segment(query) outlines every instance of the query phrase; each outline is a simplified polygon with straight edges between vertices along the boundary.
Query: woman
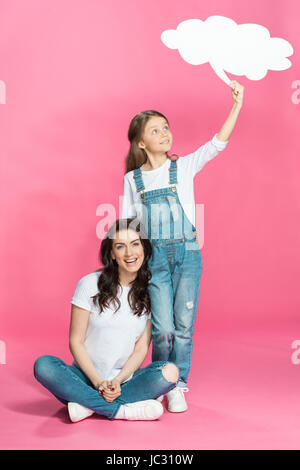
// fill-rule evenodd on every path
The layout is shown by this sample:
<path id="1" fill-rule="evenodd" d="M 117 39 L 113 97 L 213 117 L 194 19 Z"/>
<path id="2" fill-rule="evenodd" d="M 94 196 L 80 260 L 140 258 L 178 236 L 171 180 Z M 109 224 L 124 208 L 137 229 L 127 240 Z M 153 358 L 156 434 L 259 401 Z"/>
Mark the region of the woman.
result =
<path id="1" fill-rule="evenodd" d="M 34 363 L 34 377 L 61 402 L 68 405 L 69 416 L 72 422 L 77 422 L 95 413 L 111 419 L 140 420 L 156 420 L 164 413 L 161 403 L 155 399 L 171 390 L 175 387 L 179 377 L 178 367 L 167 361 L 156 361 L 144 368 L 140 368 L 147 354 L 151 339 L 150 301 L 147 288 L 151 275 L 148 266 L 148 261 L 152 253 L 151 244 L 141 223 L 135 218 L 117 220 L 109 230 L 101 245 L 100 256 L 103 268 L 89 274 L 79 280 L 71 301 L 72 307 L 69 340 L 70 350 L 74 358 L 73 365 L 67 365 L 58 357 L 46 355 L 39 357 Z"/>

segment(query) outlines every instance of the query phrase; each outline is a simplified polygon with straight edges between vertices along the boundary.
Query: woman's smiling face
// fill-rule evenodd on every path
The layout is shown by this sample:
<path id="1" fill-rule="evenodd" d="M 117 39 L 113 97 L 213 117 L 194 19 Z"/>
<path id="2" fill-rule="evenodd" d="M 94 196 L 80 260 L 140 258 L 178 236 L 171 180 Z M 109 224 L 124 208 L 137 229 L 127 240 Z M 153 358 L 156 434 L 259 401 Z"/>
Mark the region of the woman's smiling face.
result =
<path id="1" fill-rule="evenodd" d="M 145 149 L 152 153 L 165 153 L 169 151 L 172 145 L 172 141 L 173 137 L 166 119 L 159 116 L 151 116 L 148 120 L 145 126 L 142 139 L 139 143 L 139 147 Z"/>
<path id="2" fill-rule="evenodd" d="M 144 251 L 142 243 L 138 233 L 131 229 L 124 229 L 116 233 L 115 237 L 112 241 L 112 246 L 111 253 L 112 259 L 116 260 L 120 271 L 124 273 L 130 274 L 137 273 L 143 263 L 144 259 Z"/>

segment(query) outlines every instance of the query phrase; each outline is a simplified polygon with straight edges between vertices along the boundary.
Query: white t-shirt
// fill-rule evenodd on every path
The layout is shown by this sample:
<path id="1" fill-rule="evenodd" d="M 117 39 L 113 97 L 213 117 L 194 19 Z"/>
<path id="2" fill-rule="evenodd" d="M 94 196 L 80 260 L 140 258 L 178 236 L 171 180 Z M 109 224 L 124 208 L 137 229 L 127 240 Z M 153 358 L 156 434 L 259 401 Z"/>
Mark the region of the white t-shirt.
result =
<path id="1" fill-rule="evenodd" d="M 229 141 L 220 141 L 215 134 L 213 138 L 194 152 L 177 160 L 177 193 L 181 204 L 190 222 L 195 226 L 195 206 L 193 180 L 195 175 L 203 168 L 206 163 L 218 155 L 219 151 L 224 150 Z M 128 218 L 137 217 L 141 220 L 143 220 L 142 204 L 140 194 L 142 194 L 137 192 L 132 170 L 124 176 L 123 198 L 122 205 L 121 218 Z M 169 181 L 169 175 L 170 159 L 167 159 L 163 165 L 156 169 L 148 171 L 141 170 L 145 191 L 158 189 L 170 186 Z"/>
<path id="2" fill-rule="evenodd" d="M 120 372 L 130 355 L 133 353 L 136 342 L 143 333 L 146 326 L 147 320 L 151 318 L 151 314 L 144 314 L 140 316 L 134 315 L 129 305 L 127 298 L 130 288 L 126 286 L 119 287 L 118 297 L 121 304 L 120 309 L 114 314 L 115 309 L 113 305 L 109 308 L 105 309 L 100 313 L 100 308 L 93 303 L 92 296 L 98 293 L 98 289 L 97 285 L 99 277 L 102 273 L 100 271 L 91 273 L 81 278 L 77 284 L 72 298 L 71 303 L 86 310 L 90 311 L 89 321 L 84 342 L 84 345 L 96 369 L 104 380 L 111 380 Z M 73 364 L 77 365 L 75 359 Z M 126 381 L 130 380 L 133 374 Z"/>

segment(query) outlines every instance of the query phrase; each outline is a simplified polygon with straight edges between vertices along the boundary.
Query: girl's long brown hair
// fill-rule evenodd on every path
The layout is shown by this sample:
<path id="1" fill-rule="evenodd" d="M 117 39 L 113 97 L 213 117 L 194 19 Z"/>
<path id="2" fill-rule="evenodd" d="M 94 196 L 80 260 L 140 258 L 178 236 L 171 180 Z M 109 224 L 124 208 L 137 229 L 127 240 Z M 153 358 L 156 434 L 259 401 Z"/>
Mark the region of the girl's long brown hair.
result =
<path id="1" fill-rule="evenodd" d="M 161 117 L 165 119 L 169 125 L 168 119 L 161 113 L 157 111 L 153 110 L 147 110 L 139 113 L 131 120 L 128 132 L 128 137 L 130 144 L 130 148 L 128 153 L 126 157 L 126 173 L 137 168 L 146 163 L 147 159 L 147 154 L 144 149 L 141 149 L 138 144 L 142 138 L 145 126 L 150 117 L 155 116 Z M 172 154 L 171 156 L 167 154 L 167 157 L 170 158 L 174 155 L 178 157 L 176 154 Z"/>
<path id="2" fill-rule="evenodd" d="M 95 305 L 99 306 L 101 314 L 104 309 L 109 307 L 112 302 L 116 308 L 115 313 L 118 311 L 121 305 L 117 295 L 120 285 L 119 278 L 118 263 L 111 258 L 112 241 L 118 231 L 129 229 L 134 230 L 138 235 L 143 246 L 144 252 L 144 258 L 142 266 L 140 268 L 128 294 L 128 302 L 134 314 L 139 316 L 143 314 L 151 312 L 150 305 L 150 298 L 148 292 L 148 283 L 151 278 L 151 273 L 148 267 L 148 261 L 152 254 L 152 246 L 150 241 L 147 236 L 144 226 L 137 218 L 129 218 L 125 219 L 119 219 L 111 226 L 101 244 L 99 255 L 100 261 L 104 266 L 98 270 L 101 274 L 98 281 L 98 293 L 92 297 Z"/>

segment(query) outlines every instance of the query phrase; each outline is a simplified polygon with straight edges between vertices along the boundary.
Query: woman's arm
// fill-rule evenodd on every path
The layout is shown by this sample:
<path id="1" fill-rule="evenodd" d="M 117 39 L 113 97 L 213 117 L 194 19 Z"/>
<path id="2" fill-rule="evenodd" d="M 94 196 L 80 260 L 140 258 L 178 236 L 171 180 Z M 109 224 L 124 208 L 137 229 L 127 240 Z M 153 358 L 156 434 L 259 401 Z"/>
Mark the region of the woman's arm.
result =
<path id="1" fill-rule="evenodd" d="M 84 344 L 85 335 L 87 328 L 89 320 L 90 312 L 86 310 L 75 305 L 72 305 L 70 329 L 69 332 L 69 347 L 72 354 L 76 362 L 80 368 L 91 381 L 96 389 L 98 389 L 101 382 L 105 381 L 99 374 L 92 362 L 90 357 L 85 349 Z"/>
<path id="2" fill-rule="evenodd" d="M 147 354 L 151 340 L 152 330 L 152 324 L 150 318 L 146 324 L 145 330 L 141 336 L 136 343 L 135 347 L 133 352 L 124 365 L 122 369 L 119 373 L 115 378 L 121 383 L 129 377 L 134 372 L 140 367 L 144 360 Z"/>
<path id="3" fill-rule="evenodd" d="M 231 91 L 234 102 L 233 106 L 227 118 L 220 131 L 216 136 L 218 140 L 223 141 L 228 141 L 234 128 L 240 111 L 243 103 L 244 87 L 236 81 L 231 81 L 231 87 L 232 87 Z"/>

